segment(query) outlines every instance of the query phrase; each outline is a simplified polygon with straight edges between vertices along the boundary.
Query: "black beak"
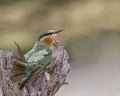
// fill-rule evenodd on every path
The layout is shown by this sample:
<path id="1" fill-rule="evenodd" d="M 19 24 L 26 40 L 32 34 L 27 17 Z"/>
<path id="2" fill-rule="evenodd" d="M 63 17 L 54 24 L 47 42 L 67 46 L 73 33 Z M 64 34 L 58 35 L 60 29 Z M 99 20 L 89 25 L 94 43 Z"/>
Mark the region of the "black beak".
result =
<path id="1" fill-rule="evenodd" d="M 57 34 L 63 31 L 65 31 L 65 29 L 57 29 L 59 30 L 55 30 L 53 33 L 53 34 Z"/>

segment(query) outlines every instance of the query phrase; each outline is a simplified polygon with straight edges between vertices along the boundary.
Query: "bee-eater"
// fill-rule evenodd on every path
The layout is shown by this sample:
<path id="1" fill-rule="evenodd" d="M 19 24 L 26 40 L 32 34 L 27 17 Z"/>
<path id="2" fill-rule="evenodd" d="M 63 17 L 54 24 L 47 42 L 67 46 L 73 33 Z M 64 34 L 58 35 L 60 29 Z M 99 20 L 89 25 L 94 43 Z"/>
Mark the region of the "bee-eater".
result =
<path id="1" fill-rule="evenodd" d="M 39 34 L 33 47 L 33 48 L 24 55 L 23 55 L 22 51 L 17 43 L 15 43 L 17 47 L 16 56 L 15 54 L 15 59 L 13 59 L 14 65 L 13 63 L 13 67 L 11 71 L 12 75 L 11 78 L 12 82 L 16 82 L 20 80 L 23 80 L 20 86 L 20 90 L 21 89 L 28 86 L 28 84 L 32 83 L 32 81 L 36 80 L 45 70 L 46 66 L 50 63 L 51 59 L 52 53 L 50 49 L 50 45 L 52 44 L 52 41 L 54 41 L 56 36 L 57 36 L 58 33 L 63 31 L 63 29 L 59 29 L 61 30 L 51 30 L 43 32 Z"/>

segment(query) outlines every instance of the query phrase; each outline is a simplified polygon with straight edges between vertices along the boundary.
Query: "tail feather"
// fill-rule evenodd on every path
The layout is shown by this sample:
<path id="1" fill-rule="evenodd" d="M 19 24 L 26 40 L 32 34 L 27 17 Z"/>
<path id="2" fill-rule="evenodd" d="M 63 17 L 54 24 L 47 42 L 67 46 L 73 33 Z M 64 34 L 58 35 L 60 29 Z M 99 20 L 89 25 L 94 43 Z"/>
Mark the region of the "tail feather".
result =
<path id="1" fill-rule="evenodd" d="M 27 71 L 25 71 L 27 67 L 28 64 L 25 63 L 25 59 L 21 49 L 18 43 L 16 42 L 14 42 L 16 46 L 15 54 L 15 58 L 13 60 L 13 66 L 11 70 L 12 76 L 10 79 L 13 81 L 11 82 L 17 82 L 17 81 L 22 79 L 26 77 L 26 73 L 25 72 Z"/>
<path id="2" fill-rule="evenodd" d="M 27 73 L 31 73 L 29 71 L 31 70 L 28 70 L 28 65 L 25 63 L 19 60 L 15 59 L 13 61 L 13 68 L 11 69 L 12 77 L 10 78 L 12 81 L 13 82 L 17 82 L 17 81 L 22 79 L 26 77 L 27 77 Z M 27 71 L 26 72 L 26 70 L 27 70 Z"/>
<path id="3" fill-rule="evenodd" d="M 34 64 L 33 65 L 29 65 L 19 60 L 15 59 L 13 60 L 14 62 L 13 67 L 11 71 L 12 75 L 11 79 L 13 82 L 17 82 L 19 80 L 26 78 L 23 82 L 22 86 L 21 84 L 21 88 L 22 88 L 27 85 L 28 85 L 29 80 L 31 83 L 32 79 L 32 75 L 33 76 L 35 72 L 36 75 L 36 73 L 40 68 L 41 70 L 41 67 Z"/>
<path id="4" fill-rule="evenodd" d="M 18 72 L 22 72 L 22 73 L 26 70 L 27 64 L 26 64 L 23 62 L 16 59 L 14 59 L 13 62 L 13 67 L 11 71 L 13 73 Z"/>
<path id="5" fill-rule="evenodd" d="M 22 51 L 19 45 L 15 40 L 14 42 L 16 47 L 15 54 L 15 58 L 22 61 L 25 61 L 25 59 Z"/>
<path id="6" fill-rule="evenodd" d="M 12 69 L 11 72 L 14 73 L 13 71 L 25 71 L 25 68 L 22 68 L 16 64 L 14 64 Z"/>
<path id="7" fill-rule="evenodd" d="M 20 69 L 17 68 L 17 70 L 13 69 L 12 70 L 11 72 L 13 75 L 21 73 L 24 73 L 24 70 Z"/>
<path id="8" fill-rule="evenodd" d="M 47 65 L 42 66 L 34 65 L 36 64 L 30 65 L 29 65 L 23 62 L 16 59 L 15 58 L 13 67 L 11 71 L 13 75 L 10 79 L 13 81 L 11 82 L 16 82 L 22 79 L 24 79 L 20 86 L 20 89 L 22 89 L 27 86 L 28 86 L 28 84 L 35 80 L 43 73 L 45 68 L 46 68 Z"/>
<path id="9" fill-rule="evenodd" d="M 20 73 L 18 74 L 13 75 L 10 79 L 12 80 L 13 84 L 14 83 L 26 77 L 26 74 L 24 73 Z"/>
<path id="10" fill-rule="evenodd" d="M 13 59 L 14 64 L 19 66 L 23 68 L 27 66 L 28 64 L 24 62 L 17 59 Z"/>

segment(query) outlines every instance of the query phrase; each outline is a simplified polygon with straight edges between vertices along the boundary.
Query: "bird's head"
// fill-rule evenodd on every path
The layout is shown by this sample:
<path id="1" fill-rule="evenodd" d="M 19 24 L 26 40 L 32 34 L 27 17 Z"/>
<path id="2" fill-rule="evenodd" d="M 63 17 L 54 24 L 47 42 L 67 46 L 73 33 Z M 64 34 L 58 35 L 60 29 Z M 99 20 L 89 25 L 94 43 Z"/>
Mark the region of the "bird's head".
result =
<path id="1" fill-rule="evenodd" d="M 61 30 L 51 30 L 40 33 L 40 34 L 37 39 L 37 41 L 39 41 L 43 43 L 48 46 L 50 46 L 52 42 L 53 41 L 54 41 L 58 33 L 62 32 L 64 29 L 59 29 Z"/>

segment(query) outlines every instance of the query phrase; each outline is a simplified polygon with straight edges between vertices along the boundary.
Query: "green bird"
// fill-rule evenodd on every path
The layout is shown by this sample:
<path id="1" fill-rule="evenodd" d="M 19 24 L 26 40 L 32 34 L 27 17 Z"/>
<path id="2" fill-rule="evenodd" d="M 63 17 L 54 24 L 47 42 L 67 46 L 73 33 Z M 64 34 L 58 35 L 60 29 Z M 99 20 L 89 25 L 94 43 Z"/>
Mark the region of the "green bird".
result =
<path id="1" fill-rule="evenodd" d="M 33 47 L 33 48 L 24 55 L 23 54 L 21 49 L 19 45 L 15 42 L 15 43 L 17 47 L 17 49 L 15 53 L 15 58 L 13 60 L 13 68 L 11 70 L 12 75 L 10 79 L 13 81 L 11 82 L 16 82 L 20 80 L 23 80 L 20 86 L 20 89 L 24 89 L 22 88 L 29 86 L 27 85 L 31 83 L 35 80 L 45 71 L 46 66 L 50 63 L 51 59 L 52 53 L 50 49 L 50 46 L 55 39 L 58 33 L 63 31 L 63 29 L 59 29 L 61 30 L 51 30 L 43 32 L 39 34 Z"/>

